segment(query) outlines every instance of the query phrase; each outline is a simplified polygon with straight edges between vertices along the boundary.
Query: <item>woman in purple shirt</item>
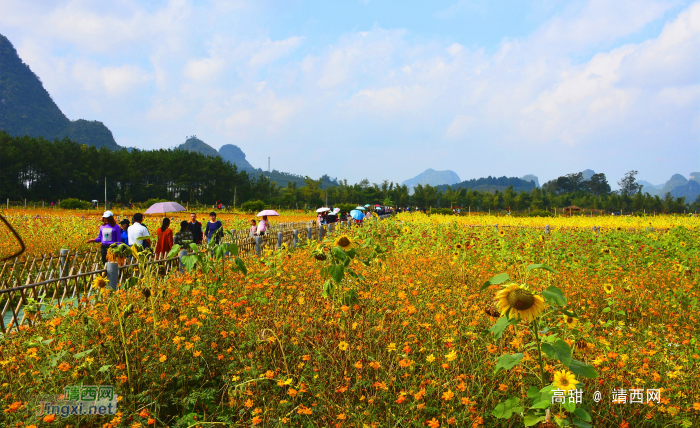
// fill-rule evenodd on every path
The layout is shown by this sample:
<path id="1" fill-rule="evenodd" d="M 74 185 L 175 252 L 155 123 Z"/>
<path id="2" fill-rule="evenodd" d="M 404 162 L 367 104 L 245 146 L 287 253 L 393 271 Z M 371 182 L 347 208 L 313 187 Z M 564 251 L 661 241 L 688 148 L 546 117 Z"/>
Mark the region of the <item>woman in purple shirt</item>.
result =
<path id="1" fill-rule="evenodd" d="M 109 246 L 115 243 L 121 243 L 121 231 L 119 226 L 116 222 L 111 211 L 105 211 L 102 218 L 102 225 L 100 228 L 98 238 L 88 240 L 87 243 L 98 242 L 102 244 L 101 247 L 102 262 L 107 264 L 107 259 L 106 257 Z"/>

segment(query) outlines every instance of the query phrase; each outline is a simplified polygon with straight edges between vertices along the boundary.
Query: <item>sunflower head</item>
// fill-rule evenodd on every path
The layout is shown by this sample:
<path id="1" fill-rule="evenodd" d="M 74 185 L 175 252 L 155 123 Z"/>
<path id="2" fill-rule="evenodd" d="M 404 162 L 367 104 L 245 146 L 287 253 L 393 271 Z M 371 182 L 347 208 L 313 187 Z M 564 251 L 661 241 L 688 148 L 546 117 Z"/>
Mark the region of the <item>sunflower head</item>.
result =
<path id="1" fill-rule="evenodd" d="M 563 318 L 565 323 L 567 327 L 572 328 L 577 324 L 578 320 L 574 317 L 572 317 L 568 315 L 563 315 Z"/>
<path id="2" fill-rule="evenodd" d="M 96 276 L 93 281 L 93 288 L 102 289 L 106 287 L 109 282 L 109 280 L 104 276 Z"/>
<path id="3" fill-rule="evenodd" d="M 409 233 L 410 231 L 411 230 L 407 227 L 404 227 L 403 230 L 404 233 Z"/>
<path id="4" fill-rule="evenodd" d="M 601 253 L 605 255 L 609 255 L 611 252 L 609 248 L 605 247 L 601 249 Z"/>
<path id="5" fill-rule="evenodd" d="M 335 240 L 334 245 L 340 247 L 344 250 L 346 250 L 352 248 L 354 244 L 354 242 L 351 238 L 346 235 L 342 235 Z"/>
<path id="6" fill-rule="evenodd" d="M 560 390 L 566 391 L 575 389 L 578 382 L 574 374 L 566 370 L 564 370 L 555 372 L 553 384 Z"/>
<path id="7" fill-rule="evenodd" d="M 503 237 L 504 235 L 505 237 L 505 231 L 501 230 L 500 232 L 499 230 L 499 235 Z"/>
<path id="8" fill-rule="evenodd" d="M 463 245 L 460 243 L 458 243 L 454 245 L 454 249 L 459 250 L 463 248 Z"/>
<path id="9" fill-rule="evenodd" d="M 544 308 L 544 300 L 541 296 L 533 294 L 530 290 L 514 283 L 507 285 L 500 291 L 496 294 L 495 299 L 498 306 L 498 310 L 502 313 L 508 313 L 510 318 L 514 318 L 521 319 L 527 322 L 537 317 Z"/>
<path id="10" fill-rule="evenodd" d="M 681 248 L 682 247 L 686 247 L 686 243 L 682 241 L 680 243 Z"/>
<path id="11" fill-rule="evenodd" d="M 614 290 L 613 285 L 609 283 L 608 283 L 604 285 L 604 289 L 607 294 L 612 294 Z"/>

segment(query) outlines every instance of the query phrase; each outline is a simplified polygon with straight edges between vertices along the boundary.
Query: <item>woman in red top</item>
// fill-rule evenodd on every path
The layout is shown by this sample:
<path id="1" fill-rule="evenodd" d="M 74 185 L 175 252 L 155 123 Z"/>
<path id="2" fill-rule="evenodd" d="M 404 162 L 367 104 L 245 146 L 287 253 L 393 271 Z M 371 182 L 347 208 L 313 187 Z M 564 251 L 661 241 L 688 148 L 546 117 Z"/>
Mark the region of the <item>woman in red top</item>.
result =
<path id="1" fill-rule="evenodd" d="M 157 229 L 157 234 L 158 238 L 155 250 L 155 254 L 158 259 L 165 258 L 173 246 L 173 234 L 171 229 L 169 229 L 170 219 L 167 217 L 163 219 L 162 226 Z"/>

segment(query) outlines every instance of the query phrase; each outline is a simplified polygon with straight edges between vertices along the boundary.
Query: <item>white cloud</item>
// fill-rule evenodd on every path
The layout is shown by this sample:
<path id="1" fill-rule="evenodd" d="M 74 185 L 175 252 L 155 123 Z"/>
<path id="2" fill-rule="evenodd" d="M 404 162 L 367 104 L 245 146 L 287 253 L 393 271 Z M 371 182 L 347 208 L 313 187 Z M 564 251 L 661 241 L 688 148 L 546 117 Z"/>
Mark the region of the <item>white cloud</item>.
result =
<path id="1" fill-rule="evenodd" d="M 185 65 L 183 72 L 184 76 L 195 81 L 209 81 L 219 76 L 223 70 L 225 65 L 223 59 L 219 58 L 203 58 L 201 59 L 197 59 L 189 60 Z"/>
<path id="2" fill-rule="evenodd" d="M 477 122 L 477 118 L 473 116 L 458 114 L 451 123 L 448 128 L 445 134 L 447 138 L 454 139 L 460 139 L 464 138 L 467 134 L 470 128 L 473 128 L 473 125 Z"/>
<path id="3" fill-rule="evenodd" d="M 269 39 L 263 43 L 258 52 L 252 55 L 250 59 L 250 65 L 253 67 L 258 67 L 266 65 L 275 61 L 288 54 L 298 47 L 304 39 L 303 37 L 294 36 L 283 40 L 275 41 L 270 41 Z"/>

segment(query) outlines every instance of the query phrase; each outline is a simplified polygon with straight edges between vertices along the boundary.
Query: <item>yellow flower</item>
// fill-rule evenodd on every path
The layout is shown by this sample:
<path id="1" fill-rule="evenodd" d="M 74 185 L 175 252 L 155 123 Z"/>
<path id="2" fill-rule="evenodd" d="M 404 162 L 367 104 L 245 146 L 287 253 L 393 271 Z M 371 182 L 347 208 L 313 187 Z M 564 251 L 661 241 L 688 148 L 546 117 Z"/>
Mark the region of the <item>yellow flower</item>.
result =
<path id="1" fill-rule="evenodd" d="M 203 353 L 200 351 L 195 351 L 193 355 L 195 356 L 193 357 L 198 357 Z"/>
<path id="2" fill-rule="evenodd" d="M 392 352 L 396 351 L 396 345 L 395 343 L 391 343 L 387 346 L 387 350 L 390 352 Z"/>
<path id="3" fill-rule="evenodd" d="M 567 315 L 563 315 L 563 318 L 567 327 L 572 328 L 577 324 L 578 320 L 575 318 Z"/>
<path id="4" fill-rule="evenodd" d="M 109 282 L 109 280 L 104 276 L 96 276 L 93 281 L 93 288 L 101 289 L 105 287 Z"/>
<path id="5" fill-rule="evenodd" d="M 614 288 L 613 288 L 612 284 L 608 283 L 604 285 L 604 289 L 607 294 L 611 294 L 614 292 Z"/>
<path id="6" fill-rule="evenodd" d="M 499 235 L 503 237 L 504 235 L 505 237 L 505 232 L 506 231 L 503 230 L 499 231 Z"/>
<path id="7" fill-rule="evenodd" d="M 574 374 L 565 370 L 555 372 L 554 377 L 554 385 L 560 390 L 566 391 L 575 389 L 578 382 L 576 379 Z"/>
<path id="8" fill-rule="evenodd" d="M 457 354 L 454 350 L 449 353 L 445 355 L 446 360 L 451 362 L 457 358 Z"/>
<path id="9" fill-rule="evenodd" d="M 609 248 L 605 247 L 601 249 L 601 253 L 605 255 L 609 255 L 611 252 Z"/>
<path id="10" fill-rule="evenodd" d="M 343 341 L 341 342 L 340 342 L 338 346 L 340 350 L 345 351 L 347 350 L 349 346 L 347 342 Z"/>
<path id="11" fill-rule="evenodd" d="M 680 243 L 681 248 L 682 247 L 686 247 L 686 243 L 682 241 Z"/>
<path id="12" fill-rule="evenodd" d="M 433 362 L 435 359 L 434 355 L 432 354 L 431 354 L 425 358 L 429 362 Z"/>
<path id="13" fill-rule="evenodd" d="M 463 248 L 463 245 L 460 243 L 458 243 L 454 245 L 454 249 L 459 250 Z"/>
<path id="14" fill-rule="evenodd" d="M 349 237 L 346 235 L 342 235 L 344 236 L 341 236 L 335 240 L 334 245 L 340 247 L 344 250 L 346 250 L 354 246 L 354 241 Z"/>
<path id="15" fill-rule="evenodd" d="M 162 354 L 159 359 L 160 362 L 165 362 L 167 360 L 167 356 Z"/>
<path id="16" fill-rule="evenodd" d="M 514 318 L 521 319 L 528 322 L 538 316 L 544 308 L 544 300 L 541 296 L 533 294 L 528 290 L 514 283 L 507 285 L 500 291 L 496 294 L 495 299 L 498 305 L 498 309 L 500 313 L 504 314 L 509 310 L 509 318 Z"/>

